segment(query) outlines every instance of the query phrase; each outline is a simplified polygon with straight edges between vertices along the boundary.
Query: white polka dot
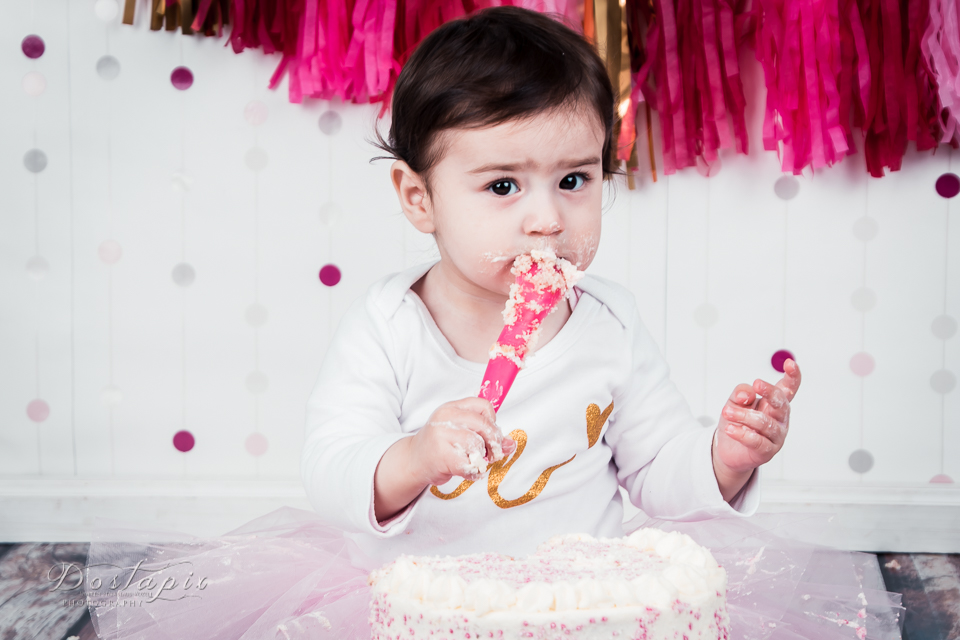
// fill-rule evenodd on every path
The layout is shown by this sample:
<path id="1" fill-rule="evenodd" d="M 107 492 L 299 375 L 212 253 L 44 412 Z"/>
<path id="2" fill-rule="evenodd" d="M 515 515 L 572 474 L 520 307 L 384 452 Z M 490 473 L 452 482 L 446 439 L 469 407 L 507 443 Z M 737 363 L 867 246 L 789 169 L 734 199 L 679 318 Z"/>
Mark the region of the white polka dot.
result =
<path id="1" fill-rule="evenodd" d="M 43 279 L 49 271 L 49 264 L 42 256 L 33 256 L 27 261 L 26 268 L 27 272 L 33 279 L 38 280 Z"/>
<path id="2" fill-rule="evenodd" d="M 247 376 L 246 381 L 246 387 L 249 392 L 258 395 L 263 393 L 269 388 L 269 381 L 267 375 L 259 371 L 254 371 Z"/>
<path id="3" fill-rule="evenodd" d="M 340 131 L 342 127 L 342 119 L 339 113 L 332 110 L 328 110 L 321 115 L 319 119 L 319 126 L 322 132 L 327 135 L 333 135 Z"/>
<path id="4" fill-rule="evenodd" d="M 956 385 L 956 377 L 951 370 L 942 369 L 933 373 L 930 379 L 931 388 L 936 392 L 942 394 L 946 394 L 952 391 Z"/>
<path id="5" fill-rule="evenodd" d="M 878 233 L 878 224 L 875 219 L 868 216 L 864 216 L 855 221 L 852 231 L 855 237 L 860 240 L 865 242 L 874 239 Z"/>
<path id="6" fill-rule="evenodd" d="M 257 303 L 253 303 L 247 307 L 245 315 L 246 321 L 250 326 L 256 328 L 263 327 L 267 322 L 269 314 L 267 309 L 264 305 Z"/>
<path id="7" fill-rule="evenodd" d="M 111 407 L 115 407 L 122 403 L 123 397 L 121 390 L 117 387 L 112 385 L 108 385 L 102 389 L 100 396 L 101 402 L 104 406 Z"/>
<path id="8" fill-rule="evenodd" d="M 97 73 L 103 80 L 112 80 L 118 77 L 121 69 L 119 61 L 114 57 L 109 55 L 105 55 L 97 60 L 96 69 Z"/>
<path id="9" fill-rule="evenodd" d="M 104 22 L 109 22 L 114 20 L 117 16 L 119 12 L 119 7 L 116 0 L 97 0 L 94 5 L 94 11 L 97 18 Z"/>
<path id="10" fill-rule="evenodd" d="M 23 76 L 22 82 L 22 90 L 29 96 L 36 97 L 42 94 L 46 88 L 46 79 L 40 72 L 32 71 Z"/>
<path id="11" fill-rule="evenodd" d="M 866 287 L 859 288 L 851 296 L 851 303 L 856 311 L 865 312 L 872 310 L 876 303 L 876 294 L 870 289 Z"/>
<path id="12" fill-rule="evenodd" d="M 782 200 L 787 201 L 791 200 L 798 195 L 800 188 L 800 182 L 793 176 L 786 175 L 778 178 L 774 185 L 774 192 L 776 196 Z"/>
<path id="13" fill-rule="evenodd" d="M 172 271 L 172 278 L 174 283 L 181 287 L 189 287 L 195 280 L 195 271 L 193 267 L 186 263 L 180 263 L 175 266 Z"/>
<path id="14" fill-rule="evenodd" d="M 171 186 L 175 191 L 186 192 L 191 189 L 194 179 L 181 172 L 175 172 L 171 177 Z"/>
<path id="15" fill-rule="evenodd" d="M 953 337 L 957 332 L 958 323 L 954 318 L 948 315 L 941 315 L 934 319 L 931 325 L 931 329 L 935 337 L 942 340 L 947 340 Z"/>
<path id="16" fill-rule="evenodd" d="M 109 239 L 102 242 L 98 249 L 98 255 L 100 259 L 104 264 L 111 265 L 116 264 L 122 256 L 122 249 L 120 245 L 116 240 Z"/>
<path id="17" fill-rule="evenodd" d="M 864 449 L 855 450 L 849 457 L 848 462 L 851 469 L 856 473 L 863 474 L 871 470 L 874 465 L 874 459 L 871 453 Z"/>
<path id="18" fill-rule="evenodd" d="M 320 207 L 319 214 L 320 221 L 329 228 L 335 227 L 343 215 L 342 208 L 335 202 L 328 202 Z"/>
<path id="19" fill-rule="evenodd" d="M 715 306 L 709 303 L 703 303 L 695 309 L 694 314 L 695 322 L 701 327 L 706 329 L 714 325 L 718 319 L 718 311 Z"/>
<path id="20" fill-rule="evenodd" d="M 258 126 L 262 124 L 266 121 L 268 113 L 267 105 L 260 101 L 254 100 L 247 104 L 244 111 L 244 117 L 247 122 L 254 126 Z"/>
<path id="21" fill-rule="evenodd" d="M 245 163 L 248 168 L 254 171 L 260 171 L 266 167 L 268 163 L 268 155 L 264 149 L 257 147 L 253 147 L 246 152 L 245 159 Z"/>

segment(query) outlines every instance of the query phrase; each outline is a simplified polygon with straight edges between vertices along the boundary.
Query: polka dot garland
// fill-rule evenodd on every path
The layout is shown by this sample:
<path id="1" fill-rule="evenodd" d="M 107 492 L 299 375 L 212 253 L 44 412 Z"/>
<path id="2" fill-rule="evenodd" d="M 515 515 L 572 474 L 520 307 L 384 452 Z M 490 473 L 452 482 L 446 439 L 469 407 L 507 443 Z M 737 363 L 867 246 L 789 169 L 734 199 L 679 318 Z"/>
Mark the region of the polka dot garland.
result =
<path id="1" fill-rule="evenodd" d="M 41 57 L 45 51 L 45 44 L 42 38 L 36 35 L 28 35 L 21 41 L 21 49 L 25 56 L 32 59 L 36 59 Z"/>
<path id="2" fill-rule="evenodd" d="M 188 430 L 181 430 L 176 433 L 173 438 L 173 445 L 178 451 L 187 452 L 193 449 L 195 445 L 195 438 Z"/>
<path id="3" fill-rule="evenodd" d="M 935 186 L 937 193 L 942 197 L 948 199 L 955 197 L 960 193 L 960 177 L 952 173 L 944 173 L 936 181 Z"/>
<path id="4" fill-rule="evenodd" d="M 50 408 L 47 402 L 41 399 L 34 399 L 27 405 L 26 412 L 30 420 L 37 423 L 43 422 L 50 416 Z"/>
<path id="5" fill-rule="evenodd" d="M 253 433 L 245 440 L 245 448 L 248 453 L 254 457 L 258 457 L 262 455 L 267 451 L 268 445 L 267 439 L 260 433 Z"/>
<path id="6" fill-rule="evenodd" d="M 182 91 L 191 87 L 193 83 L 194 79 L 193 75 L 190 69 L 183 66 L 175 68 L 172 72 L 170 77 L 172 85 L 177 89 Z"/>
<path id="7" fill-rule="evenodd" d="M 864 449 L 858 449 L 851 453 L 848 460 L 848 464 L 853 471 L 857 473 L 862 474 L 869 472 L 872 468 L 874 464 L 874 459 L 872 454 L 868 451 Z"/>
<path id="8" fill-rule="evenodd" d="M 331 264 L 327 264 L 321 268 L 319 275 L 320 281 L 325 285 L 331 287 L 339 283 L 341 279 L 341 273 L 338 267 Z"/>

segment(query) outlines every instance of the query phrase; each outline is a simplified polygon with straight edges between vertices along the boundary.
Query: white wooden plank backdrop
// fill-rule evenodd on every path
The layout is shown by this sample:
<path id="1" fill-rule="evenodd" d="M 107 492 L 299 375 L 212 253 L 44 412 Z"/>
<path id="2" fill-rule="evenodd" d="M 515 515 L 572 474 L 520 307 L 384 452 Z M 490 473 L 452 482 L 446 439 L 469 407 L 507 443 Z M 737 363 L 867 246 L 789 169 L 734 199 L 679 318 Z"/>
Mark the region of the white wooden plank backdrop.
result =
<path id="1" fill-rule="evenodd" d="M 348 305 L 379 277 L 433 257 L 435 247 L 404 220 L 387 176 L 388 161 L 369 164 L 377 107 L 313 101 L 289 104 L 284 83 L 276 92 L 265 87 L 279 59 L 256 51 L 236 55 L 219 39 L 149 31 L 142 2 L 135 27 L 97 17 L 114 0 L 35 0 L 9 4 L 0 28 L 0 539 L 8 540 L 86 540 L 95 516 L 131 518 L 213 536 L 284 503 L 306 508 L 298 475 L 304 410 L 330 335 Z M 960 489 L 944 480 L 960 478 L 960 396 L 956 389 L 960 344 L 956 331 L 960 302 L 960 204 L 936 195 L 935 180 L 953 167 L 948 146 L 933 155 L 908 152 L 902 171 L 871 180 L 859 154 L 828 170 L 798 177 L 799 194 L 787 202 L 775 194 L 779 163 L 760 143 L 762 78 L 750 48 L 741 52 L 751 137 L 750 156 L 724 155 L 721 172 L 709 180 L 690 169 L 629 191 L 622 182 L 608 192 L 600 252 L 590 270 L 629 286 L 695 414 L 711 427 L 736 383 L 780 379 L 769 360 L 779 348 L 794 352 L 805 378 L 793 410 L 791 436 L 779 457 L 764 469 L 765 509 L 833 511 L 846 523 L 840 545 L 871 550 L 960 551 Z M 178 65 L 191 69 L 195 83 L 184 92 L 173 88 L 169 76 Z M 32 61 L 19 48 L 30 33 L 44 38 L 45 54 Z M 333 287 L 321 284 L 317 273 L 326 264 L 337 265 L 343 278 Z M 196 444 L 188 453 L 174 448 L 174 433 L 190 431 Z M 875 363 L 869 375 L 857 375 L 854 356 L 863 352 Z M 34 149 L 43 153 L 47 165 L 36 170 Z"/>

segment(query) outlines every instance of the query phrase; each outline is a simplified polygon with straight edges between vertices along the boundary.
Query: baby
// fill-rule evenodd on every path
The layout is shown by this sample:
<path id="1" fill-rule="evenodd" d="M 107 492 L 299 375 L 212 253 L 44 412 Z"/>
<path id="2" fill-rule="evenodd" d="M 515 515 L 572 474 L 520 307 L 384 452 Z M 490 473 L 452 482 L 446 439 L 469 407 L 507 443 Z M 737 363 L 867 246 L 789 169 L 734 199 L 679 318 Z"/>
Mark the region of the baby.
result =
<path id="1" fill-rule="evenodd" d="M 441 258 L 382 278 L 349 308 L 333 338 L 309 403 L 301 469 L 310 503 L 325 520 L 344 529 L 370 555 L 384 562 L 402 553 L 440 555 L 490 551 L 523 556 L 550 536 L 577 531 L 608 538 L 622 535 L 621 485 L 633 503 L 651 516 L 690 520 L 722 515 L 751 515 L 759 504 L 758 468 L 779 452 L 787 432 L 790 404 L 800 384 L 800 369 L 789 359 L 781 381 L 736 385 L 723 409 L 717 429 L 703 428 L 669 377 L 667 363 L 641 320 L 632 293 L 611 280 L 587 274 L 542 322 L 539 338 L 498 412 L 478 394 L 491 347 L 500 335 L 517 256 L 546 250 L 586 271 L 600 244 L 602 184 L 616 173 L 612 145 L 616 96 L 601 58 L 578 33 L 550 17 L 518 8 L 498 7 L 441 26 L 423 41 L 402 70 L 392 99 L 392 130 L 380 146 L 396 159 L 389 171 L 405 216 L 417 230 L 434 236 Z"/>

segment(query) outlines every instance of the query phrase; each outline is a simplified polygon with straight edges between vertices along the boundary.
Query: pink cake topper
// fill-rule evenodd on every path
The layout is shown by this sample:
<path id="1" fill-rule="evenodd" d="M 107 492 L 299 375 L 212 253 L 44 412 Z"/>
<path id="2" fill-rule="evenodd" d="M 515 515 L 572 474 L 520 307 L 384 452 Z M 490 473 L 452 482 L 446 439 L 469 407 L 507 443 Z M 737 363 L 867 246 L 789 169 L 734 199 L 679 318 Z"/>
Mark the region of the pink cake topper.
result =
<path id="1" fill-rule="evenodd" d="M 517 277 L 515 283 L 511 285 L 510 296 L 503 312 L 505 325 L 498 339 L 490 349 L 490 358 L 484 376 L 479 395 L 492 403 L 494 410 L 498 410 L 519 371 L 523 367 L 526 356 L 536 345 L 542 320 L 556 309 L 558 302 L 568 297 L 573 287 L 585 274 L 565 259 L 557 257 L 551 249 L 535 250 L 517 257 L 510 272 Z"/>

